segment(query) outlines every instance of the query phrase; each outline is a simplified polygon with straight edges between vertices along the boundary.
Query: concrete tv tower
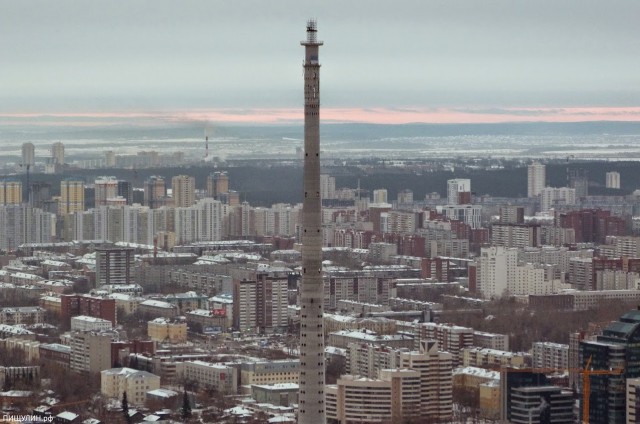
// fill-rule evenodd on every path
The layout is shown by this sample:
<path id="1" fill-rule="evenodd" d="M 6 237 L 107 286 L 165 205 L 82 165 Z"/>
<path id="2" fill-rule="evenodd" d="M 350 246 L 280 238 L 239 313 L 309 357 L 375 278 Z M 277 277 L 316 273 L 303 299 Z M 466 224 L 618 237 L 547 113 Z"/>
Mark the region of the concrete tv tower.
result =
<path id="1" fill-rule="evenodd" d="M 319 78 L 320 65 L 318 58 L 319 47 L 324 43 L 317 40 L 317 25 L 315 20 L 308 20 L 307 25 L 307 39 L 300 44 L 305 46 L 304 75 L 304 184 L 302 251 L 302 282 L 300 288 L 301 308 L 300 331 L 300 369 L 298 419 L 298 424 L 322 424 L 326 423 L 324 401 L 325 370 L 324 355 L 323 308 L 324 289 L 322 271 L 322 239 L 321 216 L 320 175 L 320 156 L 319 109 L 320 105 Z"/>

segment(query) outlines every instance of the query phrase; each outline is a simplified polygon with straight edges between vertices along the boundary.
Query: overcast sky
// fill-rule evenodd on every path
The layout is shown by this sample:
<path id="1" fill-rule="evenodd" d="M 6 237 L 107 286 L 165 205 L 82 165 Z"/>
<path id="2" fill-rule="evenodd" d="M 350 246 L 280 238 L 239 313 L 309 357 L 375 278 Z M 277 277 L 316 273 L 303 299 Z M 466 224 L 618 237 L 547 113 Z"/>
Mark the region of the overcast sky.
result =
<path id="1" fill-rule="evenodd" d="M 306 18 L 317 17 L 320 37 L 325 43 L 320 52 L 323 107 L 333 108 L 417 108 L 640 107 L 640 1 L 636 0 L 315 0 L 158 0 L 140 1 L 0 0 L 0 109 L 1 113 L 240 108 L 291 108 L 301 106 L 303 49 L 298 42 L 304 38 Z"/>

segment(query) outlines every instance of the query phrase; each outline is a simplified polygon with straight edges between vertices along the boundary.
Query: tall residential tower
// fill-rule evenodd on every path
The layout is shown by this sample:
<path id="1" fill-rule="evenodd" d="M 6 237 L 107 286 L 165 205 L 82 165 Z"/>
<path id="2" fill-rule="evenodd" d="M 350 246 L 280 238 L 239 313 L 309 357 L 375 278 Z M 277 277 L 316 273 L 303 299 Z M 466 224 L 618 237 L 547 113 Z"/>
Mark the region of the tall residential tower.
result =
<path id="1" fill-rule="evenodd" d="M 528 166 L 528 197 L 535 197 L 539 195 L 546 186 L 546 166 L 538 162 L 534 162 Z"/>
<path id="2" fill-rule="evenodd" d="M 25 167 L 28 166 L 30 167 L 35 165 L 35 147 L 33 143 L 28 142 L 22 144 L 22 161 L 21 165 Z"/>
<path id="3" fill-rule="evenodd" d="M 304 189 L 302 247 L 302 280 L 300 288 L 301 319 L 300 324 L 300 367 L 298 424 L 325 424 L 324 390 L 325 374 L 323 320 L 323 304 L 324 290 L 322 274 L 322 242 L 320 176 L 320 158 L 319 109 L 320 105 L 319 80 L 320 65 L 318 58 L 319 48 L 323 43 L 317 40 L 317 26 L 315 20 L 308 20 L 307 25 L 307 39 L 300 44 L 305 46 L 304 73 L 304 159 L 303 183 Z"/>

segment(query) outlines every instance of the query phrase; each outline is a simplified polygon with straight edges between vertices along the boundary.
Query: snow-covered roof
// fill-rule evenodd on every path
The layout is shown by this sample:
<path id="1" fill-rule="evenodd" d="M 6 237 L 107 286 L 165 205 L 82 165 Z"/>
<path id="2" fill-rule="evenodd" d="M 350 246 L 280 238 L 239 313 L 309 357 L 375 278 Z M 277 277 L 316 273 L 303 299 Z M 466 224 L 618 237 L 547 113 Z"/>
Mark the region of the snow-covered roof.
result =
<path id="1" fill-rule="evenodd" d="M 154 390 L 147 391 L 148 396 L 149 395 L 166 398 L 170 398 L 178 395 L 178 392 L 172 390 L 159 388 Z"/>
<path id="2" fill-rule="evenodd" d="M 453 375 L 465 374 L 493 380 L 500 380 L 500 372 L 494 371 L 476 367 L 468 366 L 466 367 L 461 367 L 453 369 Z"/>
<path id="3" fill-rule="evenodd" d="M 148 306 L 160 308 L 164 308 L 171 309 L 175 308 L 175 306 L 170 304 L 170 303 L 162 301 L 149 299 L 144 301 L 139 304 L 142 306 Z"/>
<path id="4" fill-rule="evenodd" d="M 59 413 L 56 417 L 61 419 L 65 419 L 69 421 L 72 421 L 76 419 L 76 418 L 80 416 L 70 411 L 66 411 Z"/>

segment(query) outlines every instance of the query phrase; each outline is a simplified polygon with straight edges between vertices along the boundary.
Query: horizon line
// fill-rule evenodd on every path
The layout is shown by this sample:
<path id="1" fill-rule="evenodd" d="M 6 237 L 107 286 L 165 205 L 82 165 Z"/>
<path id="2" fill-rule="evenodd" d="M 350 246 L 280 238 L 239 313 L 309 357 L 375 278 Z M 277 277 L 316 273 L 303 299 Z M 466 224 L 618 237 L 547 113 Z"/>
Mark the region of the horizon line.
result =
<path id="1" fill-rule="evenodd" d="M 390 107 L 356 108 L 338 108 L 326 107 L 321 109 L 321 122 L 327 124 L 371 124 L 394 125 L 417 124 L 495 124 L 518 123 L 568 123 L 591 122 L 640 122 L 640 107 L 460 107 L 438 108 Z M 303 122 L 303 107 L 295 108 L 203 108 L 164 110 L 73 112 L 0 112 L 0 121 L 5 125 L 11 125 L 94 126 L 113 125 L 118 123 L 139 125 L 212 123 L 226 124 L 273 125 L 299 124 Z"/>

